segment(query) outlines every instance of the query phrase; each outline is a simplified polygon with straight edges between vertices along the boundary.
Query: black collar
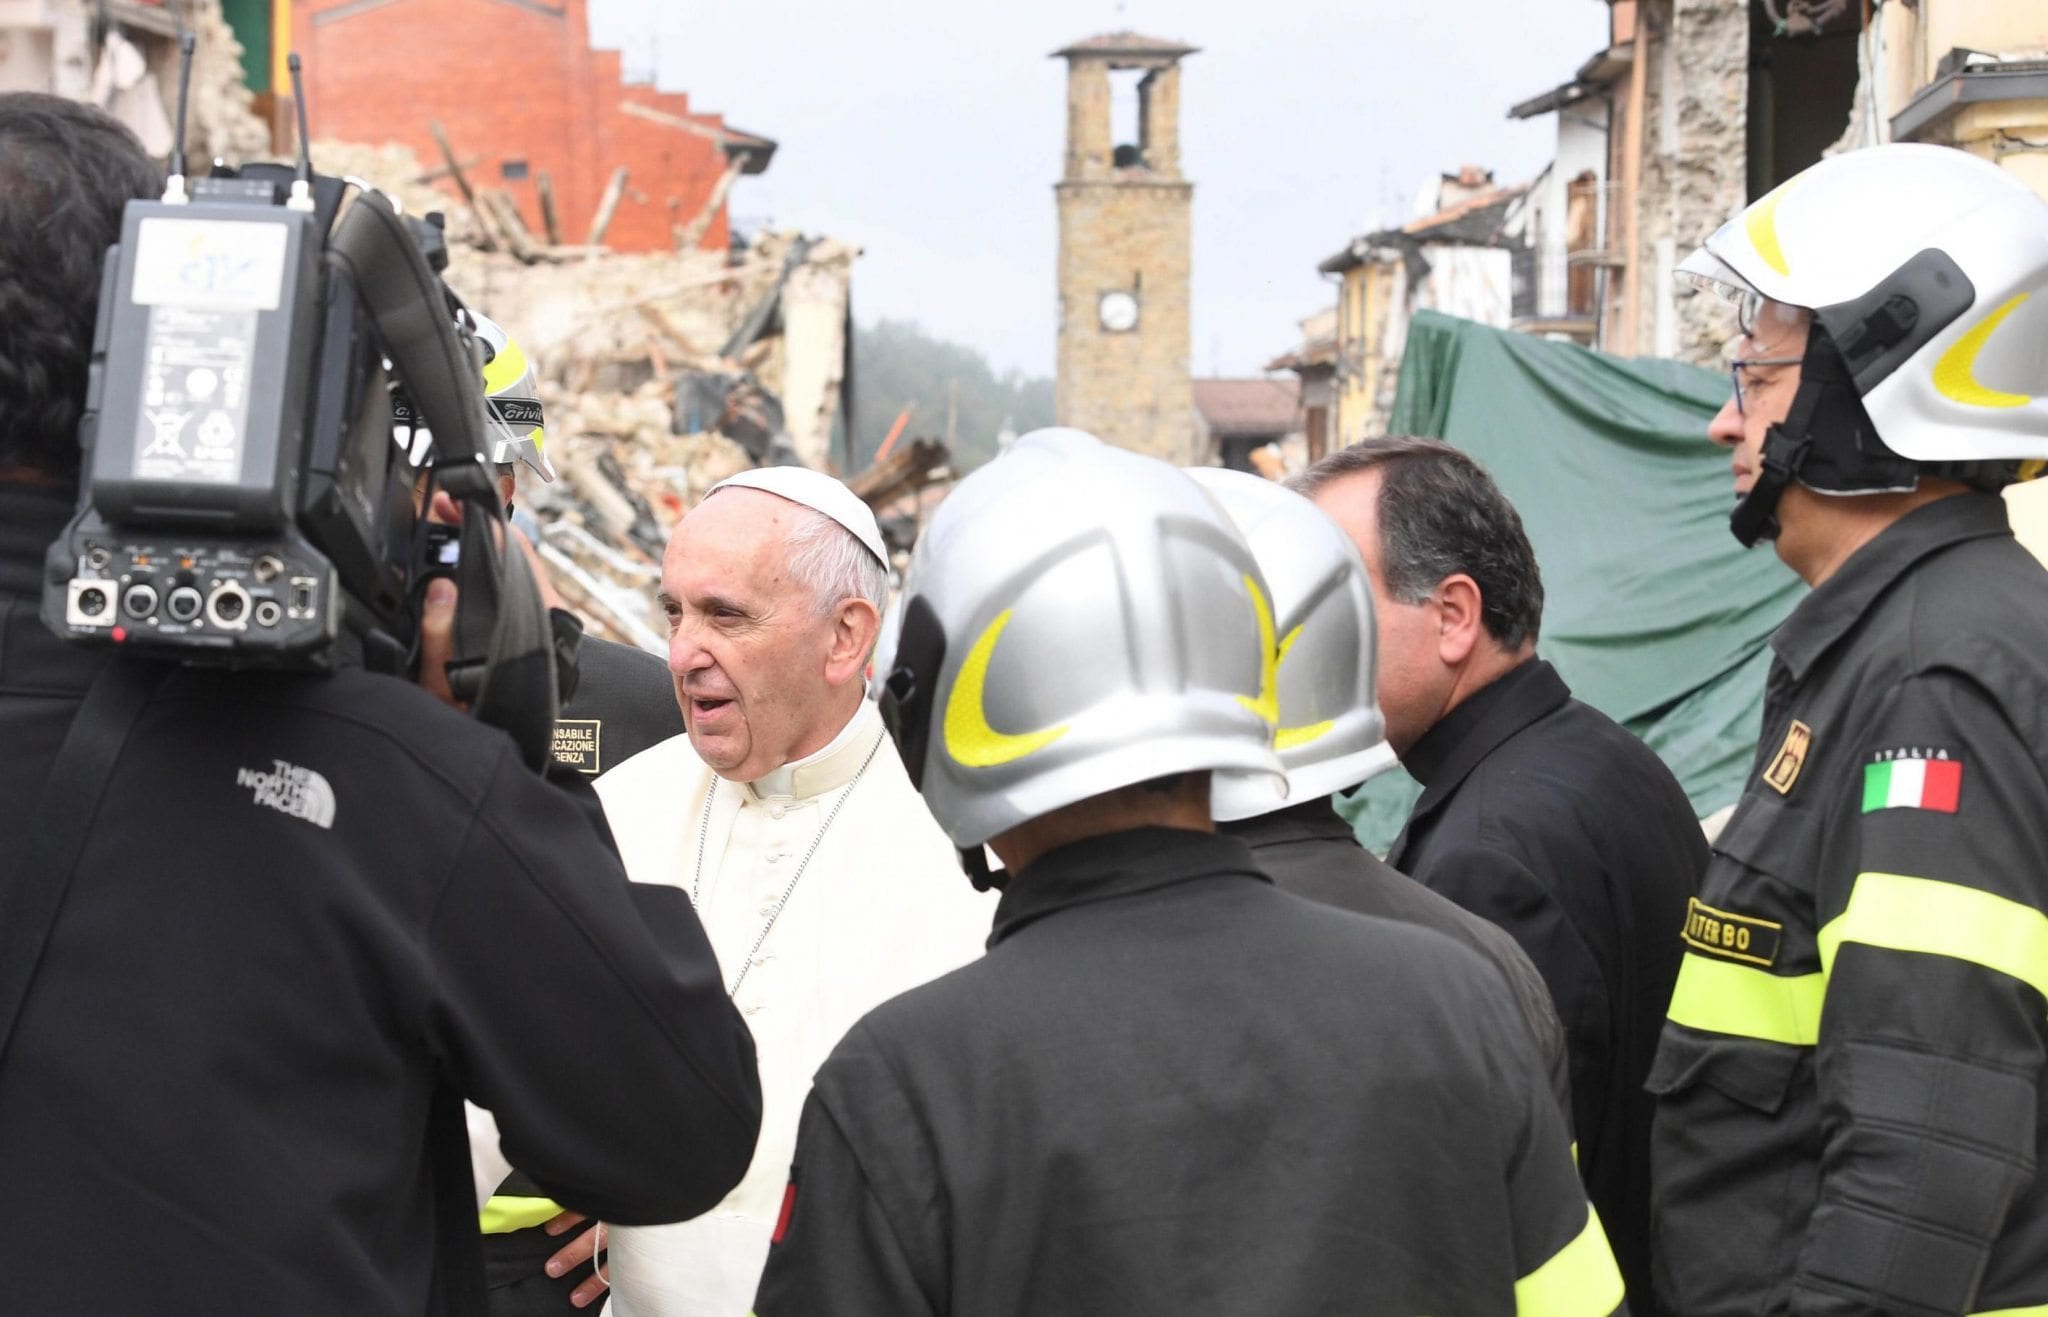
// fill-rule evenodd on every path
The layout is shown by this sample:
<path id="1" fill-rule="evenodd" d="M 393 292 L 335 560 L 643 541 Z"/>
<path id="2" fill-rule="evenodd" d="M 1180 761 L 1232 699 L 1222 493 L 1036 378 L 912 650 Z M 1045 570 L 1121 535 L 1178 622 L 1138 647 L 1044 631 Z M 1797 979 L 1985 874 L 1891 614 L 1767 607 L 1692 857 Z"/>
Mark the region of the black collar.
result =
<path id="1" fill-rule="evenodd" d="M 1854 552 L 1835 574 L 1801 600 L 1771 638 L 1771 645 L 1795 682 L 1866 614 L 1881 595 L 1919 561 L 1958 542 L 2012 533 L 2005 502 L 1999 495 L 1973 492 L 1942 498 L 1908 512 Z"/>
<path id="2" fill-rule="evenodd" d="M 0 481 L 0 592 L 40 599 L 45 554 L 50 545 L 59 537 L 76 507 L 73 491 Z"/>
<path id="3" fill-rule="evenodd" d="M 1516 666 L 1456 706 L 1425 733 L 1402 759 L 1402 766 L 1425 788 L 1409 817 L 1411 824 L 1446 800 L 1478 764 L 1515 734 L 1564 705 L 1572 692 L 1550 664 L 1533 657 Z"/>
<path id="4" fill-rule="evenodd" d="M 1336 811 L 1331 797 L 1323 796 L 1251 818 L 1218 824 L 1219 832 L 1240 839 L 1253 849 L 1292 842 L 1338 840 L 1356 843 L 1355 831 Z"/>
<path id="5" fill-rule="evenodd" d="M 1248 846 L 1236 838 L 1182 829 L 1147 827 L 1090 838 L 1048 852 L 1009 879 L 997 908 L 988 944 L 991 948 L 1029 923 L 1064 909 L 1209 877 L 1230 875 L 1270 882 L 1259 870 Z"/>

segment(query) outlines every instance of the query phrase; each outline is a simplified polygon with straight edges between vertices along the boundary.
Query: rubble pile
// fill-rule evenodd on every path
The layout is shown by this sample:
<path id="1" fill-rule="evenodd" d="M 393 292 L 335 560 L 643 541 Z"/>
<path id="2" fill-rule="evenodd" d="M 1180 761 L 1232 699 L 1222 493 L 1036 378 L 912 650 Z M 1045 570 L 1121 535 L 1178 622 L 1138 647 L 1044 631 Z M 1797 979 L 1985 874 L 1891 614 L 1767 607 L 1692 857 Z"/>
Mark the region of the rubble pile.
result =
<path id="1" fill-rule="evenodd" d="M 441 185 L 460 171 L 422 162 L 406 147 L 315 142 L 312 156 L 323 173 L 351 175 L 375 185 L 416 213 L 437 209 L 446 215 L 450 254 L 446 279 L 467 304 L 505 326 L 535 366 L 547 415 L 547 451 L 560 476 L 553 485 L 523 481 L 520 500 L 540 524 L 539 547 L 562 594 L 594 629 L 628 642 L 659 648 L 663 626 L 653 599 L 662 548 L 673 525 L 716 482 L 751 465 L 790 461 L 830 470 L 829 437 L 844 381 L 848 292 L 857 247 L 789 232 L 765 233 L 731 254 L 699 250 L 639 254 L 550 244 L 520 230 L 517 212 L 487 189 L 452 197 Z"/>

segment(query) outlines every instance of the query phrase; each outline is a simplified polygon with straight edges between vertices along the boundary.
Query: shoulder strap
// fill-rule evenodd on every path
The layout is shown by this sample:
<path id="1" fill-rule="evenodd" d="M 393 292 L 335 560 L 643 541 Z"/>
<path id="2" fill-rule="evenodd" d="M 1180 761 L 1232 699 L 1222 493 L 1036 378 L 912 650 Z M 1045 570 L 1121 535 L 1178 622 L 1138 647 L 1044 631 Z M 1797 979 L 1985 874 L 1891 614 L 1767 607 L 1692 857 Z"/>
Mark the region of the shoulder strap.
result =
<path id="1" fill-rule="evenodd" d="M 28 834 L 24 866 L 0 890 L 0 1064 L 20 1014 L 117 759 L 133 725 L 168 669 L 115 657 L 102 670 L 88 690 L 72 722 L 39 799 L 39 808 Z"/>

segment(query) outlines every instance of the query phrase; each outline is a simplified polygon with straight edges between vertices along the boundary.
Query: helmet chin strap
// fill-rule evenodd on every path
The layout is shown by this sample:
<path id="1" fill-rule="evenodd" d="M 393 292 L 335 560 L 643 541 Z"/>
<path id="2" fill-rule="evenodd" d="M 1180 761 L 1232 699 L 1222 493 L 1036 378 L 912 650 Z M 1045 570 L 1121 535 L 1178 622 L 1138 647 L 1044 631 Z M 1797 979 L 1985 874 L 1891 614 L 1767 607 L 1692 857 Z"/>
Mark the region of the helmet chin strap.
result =
<path id="1" fill-rule="evenodd" d="M 1803 381 L 1785 420 L 1768 428 L 1761 451 L 1761 468 L 1750 490 L 1740 497 L 1730 515 L 1731 532 L 1744 548 L 1752 548 L 1761 540 L 1775 540 L 1781 530 L 1775 511 L 1783 492 L 1797 477 L 1812 450 L 1812 439 L 1806 423 L 1819 397 L 1820 385 Z"/>
<path id="2" fill-rule="evenodd" d="M 1002 890 L 1006 887 L 1009 876 L 1007 869 L 990 869 L 983 846 L 976 846 L 969 848 L 959 848 L 962 867 L 976 891 Z"/>
<path id="3" fill-rule="evenodd" d="M 1795 480 L 1825 493 L 1851 495 L 1910 490 L 1917 484 L 1918 467 L 1885 447 L 1871 424 L 1840 353 L 1824 327 L 1817 322 L 1812 325 L 1802 360 L 1799 386 L 1784 420 L 1768 427 L 1760 455 L 1761 468 L 1751 489 L 1739 499 L 1730 517 L 1731 530 L 1743 547 L 1752 547 L 1761 539 L 1776 539 L 1781 529 L 1775 511 L 1784 492 Z"/>

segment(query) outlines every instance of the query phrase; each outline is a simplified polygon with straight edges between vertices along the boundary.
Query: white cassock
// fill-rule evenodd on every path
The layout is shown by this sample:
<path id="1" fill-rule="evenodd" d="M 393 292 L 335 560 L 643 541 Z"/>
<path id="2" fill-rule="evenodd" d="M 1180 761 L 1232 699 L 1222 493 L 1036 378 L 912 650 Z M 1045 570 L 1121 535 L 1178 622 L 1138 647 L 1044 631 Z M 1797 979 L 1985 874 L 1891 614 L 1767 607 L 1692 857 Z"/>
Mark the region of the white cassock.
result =
<path id="1" fill-rule="evenodd" d="M 996 897 L 972 889 L 954 848 L 914 790 L 874 707 L 865 700 L 847 727 L 823 750 L 750 784 L 716 779 L 684 736 L 675 737 L 618 765 L 595 782 L 630 878 L 693 888 L 707 792 L 711 797 L 697 910 L 735 999 L 755 1039 L 764 1103 L 760 1140 L 744 1180 L 713 1212 L 686 1223 L 609 1230 L 612 1317 L 741 1317 L 749 1311 L 783 1199 L 802 1106 L 815 1072 L 847 1030 L 875 1005 L 979 957 L 991 928 Z M 793 890 L 789 884 L 815 841 L 816 849 Z M 843 796 L 847 801 L 825 829 L 826 818 Z"/>

